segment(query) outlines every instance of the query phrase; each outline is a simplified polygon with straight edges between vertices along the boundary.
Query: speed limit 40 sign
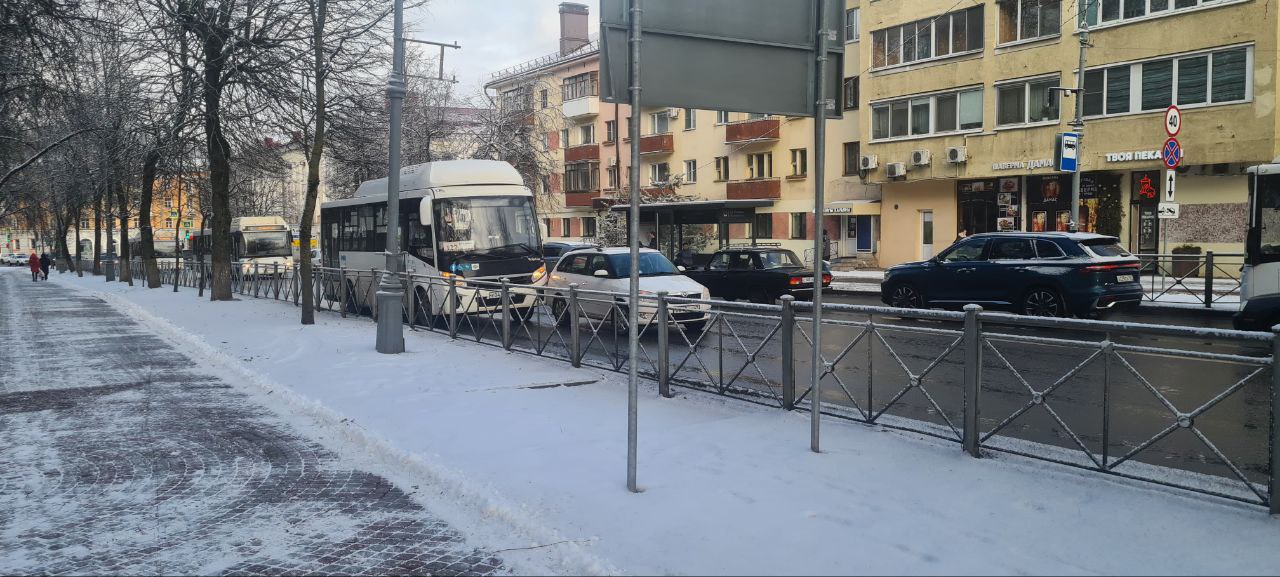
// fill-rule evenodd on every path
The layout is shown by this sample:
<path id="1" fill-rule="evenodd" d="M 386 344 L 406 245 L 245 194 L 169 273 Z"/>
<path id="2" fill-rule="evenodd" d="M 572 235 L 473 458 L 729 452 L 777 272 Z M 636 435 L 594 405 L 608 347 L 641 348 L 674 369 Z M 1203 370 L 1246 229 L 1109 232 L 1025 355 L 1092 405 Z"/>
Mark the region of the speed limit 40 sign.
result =
<path id="1" fill-rule="evenodd" d="M 1171 106 L 1166 110 L 1165 119 L 1165 126 L 1167 134 L 1170 138 L 1178 136 L 1182 125 L 1180 109 L 1176 106 Z"/>

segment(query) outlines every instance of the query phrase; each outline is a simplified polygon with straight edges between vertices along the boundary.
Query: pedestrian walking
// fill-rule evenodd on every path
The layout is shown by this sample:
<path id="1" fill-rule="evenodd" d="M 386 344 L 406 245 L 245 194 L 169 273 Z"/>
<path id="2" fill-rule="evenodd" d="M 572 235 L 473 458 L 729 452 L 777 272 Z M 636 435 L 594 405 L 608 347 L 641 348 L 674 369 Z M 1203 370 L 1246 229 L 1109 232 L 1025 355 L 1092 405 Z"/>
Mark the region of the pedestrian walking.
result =
<path id="1" fill-rule="evenodd" d="M 42 253 L 39 259 L 39 267 L 44 280 L 48 280 L 48 273 L 51 267 L 52 260 L 48 253 Z"/>
<path id="2" fill-rule="evenodd" d="M 32 274 L 33 282 L 39 281 L 40 277 L 41 263 L 38 255 L 33 251 L 29 256 L 28 264 Z"/>
<path id="3" fill-rule="evenodd" d="M 658 244 L 657 234 L 651 231 L 649 234 L 648 248 L 657 250 Z"/>

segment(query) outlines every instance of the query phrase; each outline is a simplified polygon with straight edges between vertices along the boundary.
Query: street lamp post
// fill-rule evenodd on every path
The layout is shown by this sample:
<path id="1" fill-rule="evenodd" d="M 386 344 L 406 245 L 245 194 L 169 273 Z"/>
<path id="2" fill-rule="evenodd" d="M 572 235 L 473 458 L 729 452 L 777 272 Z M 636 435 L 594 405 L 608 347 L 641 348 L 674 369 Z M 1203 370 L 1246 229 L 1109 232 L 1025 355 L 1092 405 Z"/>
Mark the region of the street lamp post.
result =
<path id="1" fill-rule="evenodd" d="M 387 224 L 386 259 L 385 267 L 377 293 L 378 319 L 376 350 L 384 354 L 396 354 L 404 352 L 403 324 L 399 312 L 403 298 L 403 290 L 397 278 L 400 271 L 399 216 L 399 194 L 401 163 L 400 152 L 403 102 L 406 92 L 404 61 L 403 24 L 403 0 L 394 0 L 393 65 L 386 89 L 390 113 L 388 188 Z"/>

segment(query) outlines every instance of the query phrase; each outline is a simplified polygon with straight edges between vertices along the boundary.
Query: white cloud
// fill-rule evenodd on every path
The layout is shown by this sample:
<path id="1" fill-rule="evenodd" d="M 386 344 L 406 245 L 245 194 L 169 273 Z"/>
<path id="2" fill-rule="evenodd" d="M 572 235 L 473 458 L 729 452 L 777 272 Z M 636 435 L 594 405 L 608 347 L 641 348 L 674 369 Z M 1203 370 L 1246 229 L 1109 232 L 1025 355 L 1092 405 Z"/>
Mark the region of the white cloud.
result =
<path id="1" fill-rule="evenodd" d="M 495 71 L 558 51 L 559 31 L 559 0 L 431 0 L 425 7 L 414 9 L 405 15 L 410 37 L 443 42 L 458 42 L 463 47 L 459 50 L 448 50 L 445 59 L 446 75 L 454 73 L 459 81 L 457 90 L 460 95 L 478 94 L 485 80 Z M 593 36 L 598 31 L 599 0 L 572 0 L 589 6 L 591 16 L 590 29 Z M 410 50 L 436 50 L 432 47 L 410 45 Z"/>

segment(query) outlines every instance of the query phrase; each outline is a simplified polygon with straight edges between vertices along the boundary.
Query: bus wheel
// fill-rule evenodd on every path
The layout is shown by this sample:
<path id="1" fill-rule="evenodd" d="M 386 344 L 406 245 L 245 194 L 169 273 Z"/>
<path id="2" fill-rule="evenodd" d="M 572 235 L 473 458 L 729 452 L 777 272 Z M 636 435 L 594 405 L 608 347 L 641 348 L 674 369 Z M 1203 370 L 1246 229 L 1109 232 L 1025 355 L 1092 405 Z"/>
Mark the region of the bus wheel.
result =
<path id="1" fill-rule="evenodd" d="M 358 315 L 361 314 L 360 307 L 357 306 L 357 297 L 355 284 L 350 280 L 345 280 L 346 286 L 345 296 L 346 302 L 342 305 L 346 307 L 348 314 Z"/>
<path id="2" fill-rule="evenodd" d="M 414 324 L 420 326 L 428 326 L 438 328 L 440 324 L 441 317 L 433 313 L 432 305 L 425 289 L 418 286 L 415 290 L 415 297 Z"/>

